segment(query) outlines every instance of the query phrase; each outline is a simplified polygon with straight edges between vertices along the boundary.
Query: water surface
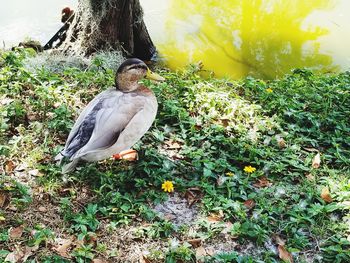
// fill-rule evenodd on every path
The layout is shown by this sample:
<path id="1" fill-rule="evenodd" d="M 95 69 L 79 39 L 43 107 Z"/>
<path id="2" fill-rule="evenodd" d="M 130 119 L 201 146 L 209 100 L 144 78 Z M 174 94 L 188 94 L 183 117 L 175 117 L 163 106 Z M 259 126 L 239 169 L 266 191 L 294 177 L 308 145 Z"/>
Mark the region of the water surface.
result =
<path id="1" fill-rule="evenodd" d="M 77 5 L 77 0 L 1 0 L 0 7 L 0 47 L 10 48 L 12 46 L 17 44 L 26 38 L 29 38 L 40 41 L 43 46 L 54 34 L 55 34 L 62 24 L 60 20 L 61 18 L 61 9 L 67 6 L 75 8 Z"/>

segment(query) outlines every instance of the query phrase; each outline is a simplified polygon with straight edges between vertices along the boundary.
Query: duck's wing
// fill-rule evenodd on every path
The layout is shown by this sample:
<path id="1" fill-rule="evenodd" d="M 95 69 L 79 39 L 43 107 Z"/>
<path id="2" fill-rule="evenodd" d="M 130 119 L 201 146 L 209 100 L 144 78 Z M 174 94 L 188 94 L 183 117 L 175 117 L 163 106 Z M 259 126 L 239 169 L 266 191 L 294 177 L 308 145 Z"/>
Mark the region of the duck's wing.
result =
<path id="1" fill-rule="evenodd" d="M 80 114 L 72 128 L 67 139 L 66 143 L 65 148 L 67 148 L 71 142 L 72 138 L 74 138 L 79 130 L 80 127 L 83 121 L 86 120 L 87 116 L 94 110 L 97 104 L 101 103 L 103 100 L 112 96 L 117 96 L 119 97 L 122 93 L 115 90 L 117 89 L 114 88 L 110 88 L 99 94 L 91 101 L 88 104 L 83 110 Z"/>
<path id="2" fill-rule="evenodd" d="M 86 114 L 85 118 L 81 123 L 76 134 L 72 139 L 68 147 L 66 152 L 70 157 L 71 160 L 79 158 L 90 161 L 95 161 L 107 158 L 110 156 L 106 150 L 110 148 L 118 142 L 120 136 L 129 124 L 133 123 L 133 119 L 141 113 L 144 109 L 150 106 L 146 106 L 149 102 L 147 97 L 133 93 L 122 93 L 116 90 L 116 94 L 110 94 L 114 95 L 100 100 L 88 114 Z M 139 133 L 138 129 L 133 131 L 129 131 L 129 136 L 135 136 L 131 134 Z M 146 116 L 144 116 L 144 122 L 146 123 L 150 122 Z M 154 118 L 151 121 L 152 124 Z"/>
<path id="3" fill-rule="evenodd" d="M 69 157 L 73 154 L 69 154 L 68 150 L 70 147 L 72 143 L 72 139 L 75 138 L 75 145 L 77 142 L 77 134 L 80 132 L 84 131 L 84 129 L 82 129 L 82 124 L 85 120 L 84 127 L 87 123 L 91 123 L 88 121 L 86 121 L 91 115 L 97 104 L 98 104 L 106 98 L 110 97 L 116 90 L 115 88 L 111 88 L 106 90 L 98 95 L 91 101 L 88 104 L 83 110 L 80 114 L 72 128 L 70 132 L 66 141 L 64 149 L 55 157 L 56 162 L 57 161 L 61 161 L 65 157 Z"/>

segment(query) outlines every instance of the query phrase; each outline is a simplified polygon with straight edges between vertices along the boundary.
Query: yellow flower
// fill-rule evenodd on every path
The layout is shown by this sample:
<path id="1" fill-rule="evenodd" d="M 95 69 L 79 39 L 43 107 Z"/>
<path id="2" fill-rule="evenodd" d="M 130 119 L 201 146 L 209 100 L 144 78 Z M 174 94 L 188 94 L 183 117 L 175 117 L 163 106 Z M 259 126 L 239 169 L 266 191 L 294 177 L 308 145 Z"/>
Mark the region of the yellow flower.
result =
<path id="1" fill-rule="evenodd" d="M 269 88 L 268 89 L 267 87 L 266 92 L 271 93 L 273 92 L 273 89 Z"/>
<path id="2" fill-rule="evenodd" d="M 226 175 L 231 177 L 234 176 L 234 173 L 230 172 L 227 172 Z"/>
<path id="3" fill-rule="evenodd" d="M 165 192 L 169 192 L 169 193 L 174 191 L 174 187 L 172 182 L 170 181 L 166 181 L 162 184 L 162 188 Z"/>
<path id="4" fill-rule="evenodd" d="M 252 173 L 256 171 L 256 168 L 253 167 L 249 165 L 250 166 L 245 166 L 244 169 L 244 171 L 248 173 Z"/>

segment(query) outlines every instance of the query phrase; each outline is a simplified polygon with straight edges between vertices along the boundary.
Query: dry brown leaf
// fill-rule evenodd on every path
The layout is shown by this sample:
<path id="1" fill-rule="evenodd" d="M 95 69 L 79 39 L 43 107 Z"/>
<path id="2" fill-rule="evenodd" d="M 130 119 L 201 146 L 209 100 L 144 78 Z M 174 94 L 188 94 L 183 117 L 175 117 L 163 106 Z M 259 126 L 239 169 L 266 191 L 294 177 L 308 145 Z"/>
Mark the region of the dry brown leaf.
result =
<path id="1" fill-rule="evenodd" d="M 279 147 L 280 149 L 281 147 L 281 149 L 286 147 L 286 143 L 284 139 L 278 135 L 276 135 L 276 140 Z"/>
<path id="2" fill-rule="evenodd" d="M 286 147 L 286 143 L 284 139 L 282 137 L 279 141 L 278 139 L 278 146 L 281 148 L 285 148 Z"/>
<path id="3" fill-rule="evenodd" d="M 321 197 L 325 202 L 330 203 L 333 201 L 328 187 L 324 187 L 321 192 Z"/>
<path id="4" fill-rule="evenodd" d="M 314 157 L 312 161 L 312 168 L 317 169 L 320 167 L 321 160 L 320 157 L 320 153 L 317 153 Z"/>
<path id="5" fill-rule="evenodd" d="M 99 258 L 95 258 L 97 259 L 93 259 L 92 262 L 93 263 L 107 263 L 107 261 L 103 259 Z M 143 258 L 145 263 L 151 262 L 149 261 L 145 260 L 144 256 Z"/>
<path id="6" fill-rule="evenodd" d="M 207 253 L 204 247 L 200 246 L 201 247 L 196 248 L 196 257 L 197 259 L 203 257 L 207 255 Z"/>
<path id="7" fill-rule="evenodd" d="M 15 165 L 13 161 L 9 160 L 8 160 L 5 165 L 5 171 L 6 173 L 10 173 L 15 169 Z"/>
<path id="8" fill-rule="evenodd" d="M 268 187 L 272 185 L 271 181 L 270 183 L 269 180 L 264 176 L 260 178 L 259 178 L 257 182 L 253 184 L 254 187 L 261 188 Z"/>
<path id="9" fill-rule="evenodd" d="M 9 236 L 11 240 L 13 240 L 21 237 L 23 233 L 24 227 L 22 226 L 21 226 L 14 228 L 10 228 L 9 231 Z"/>
<path id="10" fill-rule="evenodd" d="M 143 263 L 151 263 L 152 261 L 148 259 L 146 255 L 141 255 L 141 257 L 140 262 Z"/>
<path id="11" fill-rule="evenodd" d="M 97 242 L 97 235 L 94 233 L 89 233 L 85 238 L 85 242 L 91 244 L 93 244 Z"/>
<path id="12" fill-rule="evenodd" d="M 24 255 L 24 253 L 22 251 L 18 250 L 13 252 L 12 252 L 7 255 L 5 259 L 5 262 L 15 263 L 20 262 Z"/>
<path id="13" fill-rule="evenodd" d="M 180 143 L 173 140 L 169 140 L 165 141 L 166 146 L 164 147 L 167 149 L 179 149 L 181 148 L 181 144 Z"/>
<path id="14" fill-rule="evenodd" d="M 185 196 L 186 199 L 189 206 L 190 207 L 194 204 L 201 200 L 203 196 L 203 195 L 202 191 L 198 188 L 188 188 L 184 196 Z"/>
<path id="15" fill-rule="evenodd" d="M 219 124 L 221 121 L 221 123 L 224 127 L 228 127 L 230 123 L 230 119 L 224 118 L 220 119 L 220 120 Z"/>
<path id="16" fill-rule="evenodd" d="M 195 238 L 197 239 L 192 239 L 185 241 L 188 242 L 193 248 L 197 248 L 201 246 L 202 239 L 200 238 Z"/>
<path id="17" fill-rule="evenodd" d="M 249 199 L 244 202 L 244 206 L 250 210 L 255 207 L 256 204 L 254 200 L 250 199 Z"/>
<path id="18" fill-rule="evenodd" d="M 26 116 L 29 121 L 35 121 L 39 119 L 39 116 L 37 114 L 30 112 L 31 113 L 27 113 Z"/>
<path id="19" fill-rule="evenodd" d="M 281 260 L 282 259 L 285 262 L 293 263 L 293 258 L 291 254 L 291 253 L 288 252 L 283 245 L 278 245 L 279 256 Z"/>
<path id="20" fill-rule="evenodd" d="M 316 180 L 315 179 L 315 177 L 310 173 L 306 174 L 306 176 L 307 180 L 312 181 Z"/>
<path id="21" fill-rule="evenodd" d="M 0 192 L 0 208 L 3 208 L 7 199 L 7 194 L 4 192 Z"/>
<path id="22" fill-rule="evenodd" d="M 274 235 L 274 239 L 275 239 L 277 245 L 279 245 L 284 246 L 285 244 L 285 240 L 283 240 L 280 236 L 276 235 Z"/>
<path id="23" fill-rule="evenodd" d="M 70 259 L 71 257 L 69 254 L 69 250 L 73 243 L 72 239 L 56 239 L 55 242 L 59 244 L 57 245 L 52 248 L 54 252 L 55 252 L 59 255 L 65 258 L 66 258 Z"/>
<path id="24" fill-rule="evenodd" d="M 224 217 L 223 211 L 221 209 L 219 212 L 215 214 L 216 213 L 211 213 L 207 218 L 208 221 L 211 222 L 221 222 Z"/>
<path id="25" fill-rule="evenodd" d="M 26 262 L 27 259 L 34 254 L 34 252 L 38 250 L 39 246 L 34 246 L 32 247 L 26 246 L 24 252 L 23 252 L 24 254 L 21 260 L 22 262 Z"/>

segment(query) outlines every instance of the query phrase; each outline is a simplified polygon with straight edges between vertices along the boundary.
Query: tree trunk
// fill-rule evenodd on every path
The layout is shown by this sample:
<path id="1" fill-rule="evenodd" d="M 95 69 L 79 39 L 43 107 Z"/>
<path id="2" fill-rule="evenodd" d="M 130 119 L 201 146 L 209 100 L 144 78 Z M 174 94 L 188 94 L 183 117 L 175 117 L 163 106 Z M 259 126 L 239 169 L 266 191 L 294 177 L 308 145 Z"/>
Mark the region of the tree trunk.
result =
<path id="1" fill-rule="evenodd" d="M 115 50 L 122 51 L 126 57 L 136 57 L 143 60 L 150 60 L 155 54 L 156 50 L 145 25 L 143 19 L 143 14 L 142 9 L 138 0 L 79 0 L 78 10 L 75 13 L 75 17 L 70 27 L 67 32 L 66 40 L 58 47 L 65 52 L 71 54 L 76 54 L 88 56 L 100 50 Z"/>

